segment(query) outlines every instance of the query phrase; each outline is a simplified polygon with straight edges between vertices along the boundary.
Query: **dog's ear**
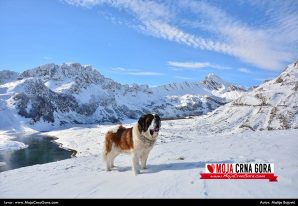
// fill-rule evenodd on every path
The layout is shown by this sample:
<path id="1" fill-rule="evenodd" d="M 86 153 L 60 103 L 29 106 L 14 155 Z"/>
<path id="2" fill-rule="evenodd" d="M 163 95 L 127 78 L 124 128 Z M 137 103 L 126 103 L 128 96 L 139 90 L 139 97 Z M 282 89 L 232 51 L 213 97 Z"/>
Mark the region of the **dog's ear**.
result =
<path id="1" fill-rule="evenodd" d="M 146 116 L 144 115 L 143 115 L 139 118 L 138 123 L 140 126 L 141 127 L 141 131 L 144 131 L 145 133 L 145 120 Z"/>

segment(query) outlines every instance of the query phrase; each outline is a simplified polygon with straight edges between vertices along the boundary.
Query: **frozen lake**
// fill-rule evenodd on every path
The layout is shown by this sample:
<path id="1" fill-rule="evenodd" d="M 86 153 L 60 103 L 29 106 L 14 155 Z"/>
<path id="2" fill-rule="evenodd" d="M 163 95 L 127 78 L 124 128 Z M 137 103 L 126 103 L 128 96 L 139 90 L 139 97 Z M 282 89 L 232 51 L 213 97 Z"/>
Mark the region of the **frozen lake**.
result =
<path id="1" fill-rule="evenodd" d="M 28 147 L 24 149 L 11 151 L 9 150 L 0 151 L 0 172 L 4 171 L 37 164 L 42 164 L 66 159 L 70 158 L 75 155 L 76 152 L 73 150 L 67 150 L 60 147 L 59 144 L 55 143 L 53 138 L 47 136 L 37 135 L 33 135 L 25 137 L 18 137 L 14 140 L 25 143 Z"/>

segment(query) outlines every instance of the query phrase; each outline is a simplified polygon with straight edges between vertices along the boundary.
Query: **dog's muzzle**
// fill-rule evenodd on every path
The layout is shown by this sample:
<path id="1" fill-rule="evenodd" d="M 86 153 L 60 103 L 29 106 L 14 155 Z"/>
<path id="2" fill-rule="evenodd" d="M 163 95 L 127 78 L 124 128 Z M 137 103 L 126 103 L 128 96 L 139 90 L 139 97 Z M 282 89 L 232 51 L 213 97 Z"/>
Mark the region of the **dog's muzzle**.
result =
<path id="1" fill-rule="evenodd" d="M 158 133 L 160 129 L 158 128 L 154 128 L 156 129 L 150 129 L 150 134 L 153 135 L 154 133 Z"/>
<path id="2" fill-rule="evenodd" d="M 153 135 L 154 133 L 158 133 L 160 129 L 161 123 L 160 117 L 158 115 L 154 115 L 154 129 L 150 129 L 150 134 Z"/>

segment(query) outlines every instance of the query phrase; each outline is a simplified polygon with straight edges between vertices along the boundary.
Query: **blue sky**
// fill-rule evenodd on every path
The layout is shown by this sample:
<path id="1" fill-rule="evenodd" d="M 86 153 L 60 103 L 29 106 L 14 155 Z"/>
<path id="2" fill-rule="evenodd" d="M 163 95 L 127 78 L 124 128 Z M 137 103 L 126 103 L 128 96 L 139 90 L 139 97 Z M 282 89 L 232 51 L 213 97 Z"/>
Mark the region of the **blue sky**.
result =
<path id="1" fill-rule="evenodd" d="M 8 69 L 20 72 L 47 63 L 78 62 L 82 64 L 90 64 L 104 75 L 122 83 L 134 83 L 154 85 L 159 85 L 171 82 L 192 81 L 200 80 L 209 73 L 214 73 L 228 81 L 246 86 L 258 85 L 263 79 L 269 79 L 279 74 L 287 65 L 298 59 L 298 0 L 272 0 L 262 1 L 254 0 L 222 1 L 168 0 L 68 0 L 0 0 L 0 70 Z"/>

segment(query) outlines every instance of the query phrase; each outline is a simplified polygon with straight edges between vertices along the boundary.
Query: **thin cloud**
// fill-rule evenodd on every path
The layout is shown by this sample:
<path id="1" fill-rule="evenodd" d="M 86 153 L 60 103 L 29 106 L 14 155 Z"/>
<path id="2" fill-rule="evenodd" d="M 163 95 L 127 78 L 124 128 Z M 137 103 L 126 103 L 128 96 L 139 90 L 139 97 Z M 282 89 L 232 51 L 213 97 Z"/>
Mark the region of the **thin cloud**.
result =
<path id="1" fill-rule="evenodd" d="M 133 69 L 129 69 L 121 67 L 116 67 L 109 69 L 115 72 L 136 72 L 140 70 Z"/>
<path id="2" fill-rule="evenodd" d="M 137 76 L 160 76 L 165 75 L 163 73 L 153 72 L 130 72 L 126 74 Z"/>
<path id="3" fill-rule="evenodd" d="M 175 78 L 185 80 L 194 80 L 194 78 L 182 76 L 175 76 Z"/>
<path id="4" fill-rule="evenodd" d="M 127 75 L 140 76 L 160 76 L 164 75 L 163 73 L 147 71 L 143 71 L 138 69 L 132 69 L 121 67 L 117 67 L 109 69 L 114 72 Z"/>
<path id="5" fill-rule="evenodd" d="M 47 61 L 49 61 L 53 60 L 53 58 L 49 56 L 44 56 L 43 59 Z"/>
<path id="6" fill-rule="evenodd" d="M 223 70 L 227 70 L 231 69 L 230 67 L 222 66 L 214 64 L 212 64 L 208 62 L 185 62 L 169 61 L 168 64 L 169 66 L 174 67 L 174 70 L 181 69 L 198 69 L 211 68 Z"/>
<path id="7" fill-rule="evenodd" d="M 107 5 L 125 11 L 134 17 L 131 22 L 132 27 L 145 34 L 202 50 L 206 50 L 225 54 L 236 57 L 242 61 L 262 69 L 271 70 L 279 70 L 284 67 L 285 63 L 292 61 L 295 57 L 298 46 L 298 27 L 297 23 L 298 17 L 296 10 L 298 4 L 294 0 L 291 7 L 287 2 L 287 6 L 283 5 L 284 1 L 276 3 L 259 4 L 255 2 L 255 6 L 262 7 L 269 21 L 261 27 L 252 26 L 235 18 L 227 13 L 215 4 L 208 3 L 204 1 L 180 0 L 170 5 L 159 1 L 135 0 L 64 0 L 69 4 L 89 8 L 102 5 Z M 185 26 L 196 26 L 198 31 L 209 32 L 210 39 L 194 33 L 187 32 Z M 184 10 L 190 12 L 197 18 L 185 21 L 185 17 L 180 17 Z"/>
<path id="8" fill-rule="evenodd" d="M 252 73 L 251 70 L 250 70 L 246 68 L 239 68 L 238 71 L 243 73 L 250 74 Z"/>

